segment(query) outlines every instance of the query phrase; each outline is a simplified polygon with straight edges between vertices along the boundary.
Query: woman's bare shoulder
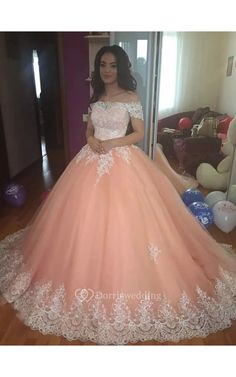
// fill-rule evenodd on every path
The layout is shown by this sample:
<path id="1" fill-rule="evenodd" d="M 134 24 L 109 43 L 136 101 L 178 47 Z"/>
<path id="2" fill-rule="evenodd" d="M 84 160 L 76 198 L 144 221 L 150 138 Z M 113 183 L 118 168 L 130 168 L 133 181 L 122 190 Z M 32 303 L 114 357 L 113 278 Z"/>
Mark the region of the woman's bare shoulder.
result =
<path id="1" fill-rule="evenodd" d="M 140 98 L 137 92 L 129 91 L 127 91 L 126 94 L 126 101 L 129 102 L 139 102 L 140 100 Z"/>

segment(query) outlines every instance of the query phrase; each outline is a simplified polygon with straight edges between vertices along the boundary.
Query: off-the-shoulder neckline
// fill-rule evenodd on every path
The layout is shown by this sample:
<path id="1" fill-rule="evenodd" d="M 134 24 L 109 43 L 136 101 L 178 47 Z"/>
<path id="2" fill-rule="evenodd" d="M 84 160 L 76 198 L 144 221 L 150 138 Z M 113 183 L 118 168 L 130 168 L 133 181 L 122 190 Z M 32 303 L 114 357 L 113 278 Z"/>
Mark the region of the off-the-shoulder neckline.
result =
<path id="1" fill-rule="evenodd" d="M 107 101 L 98 100 L 98 101 L 94 103 L 114 104 L 140 104 L 140 101 L 132 101 L 128 102 L 114 101 Z"/>

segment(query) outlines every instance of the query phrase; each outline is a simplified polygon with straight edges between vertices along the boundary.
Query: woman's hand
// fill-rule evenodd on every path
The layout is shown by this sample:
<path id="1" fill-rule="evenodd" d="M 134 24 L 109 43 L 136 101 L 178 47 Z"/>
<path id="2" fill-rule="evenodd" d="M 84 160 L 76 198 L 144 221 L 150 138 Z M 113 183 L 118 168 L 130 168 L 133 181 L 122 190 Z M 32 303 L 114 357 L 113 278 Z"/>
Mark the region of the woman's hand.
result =
<path id="1" fill-rule="evenodd" d="M 115 146 L 114 143 L 113 139 L 108 139 L 110 140 L 103 140 L 101 143 L 101 148 L 102 152 L 100 153 L 107 153 Z"/>
<path id="2" fill-rule="evenodd" d="M 94 152 L 100 154 L 104 152 L 101 144 L 102 143 L 101 140 L 100 140 L 93 136 L 89 136 L 89 139 L 88 137 L 87 142 L 91 148 Z"/>

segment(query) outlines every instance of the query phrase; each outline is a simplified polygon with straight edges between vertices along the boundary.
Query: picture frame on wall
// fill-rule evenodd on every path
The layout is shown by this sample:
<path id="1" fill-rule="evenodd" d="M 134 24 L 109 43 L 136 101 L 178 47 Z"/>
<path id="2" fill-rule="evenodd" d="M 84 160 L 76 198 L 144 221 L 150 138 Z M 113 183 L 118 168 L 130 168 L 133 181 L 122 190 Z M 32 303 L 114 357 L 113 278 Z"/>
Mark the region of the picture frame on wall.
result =
<path id="1" fill-rule="evenodd" d="M 233 65 L 234 56 L 232 56 L 228 57 L 227 71 L 226 74 L 227 76 L 231 76 L 232 75 L 232 71 Z"/>

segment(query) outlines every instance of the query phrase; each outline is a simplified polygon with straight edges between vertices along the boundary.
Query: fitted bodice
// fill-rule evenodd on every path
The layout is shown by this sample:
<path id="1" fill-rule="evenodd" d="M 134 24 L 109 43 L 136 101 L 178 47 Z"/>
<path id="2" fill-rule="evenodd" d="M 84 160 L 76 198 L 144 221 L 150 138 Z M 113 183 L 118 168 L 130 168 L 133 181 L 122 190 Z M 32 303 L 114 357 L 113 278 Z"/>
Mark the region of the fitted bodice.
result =
<path id="1" fill-rule="evenodd" d="M 97 139 L 103 140 L 125 136 L 127 128 L 130 118 L 133 117 L 143 120 L 143 114 L 142 107 L 140 102 L 125 102 L 127 103 L 119 102 L 107 102 L 99 101 L 91 105 L 92 110 L 91 119 L 95 130 L 94 135 Z"/>

